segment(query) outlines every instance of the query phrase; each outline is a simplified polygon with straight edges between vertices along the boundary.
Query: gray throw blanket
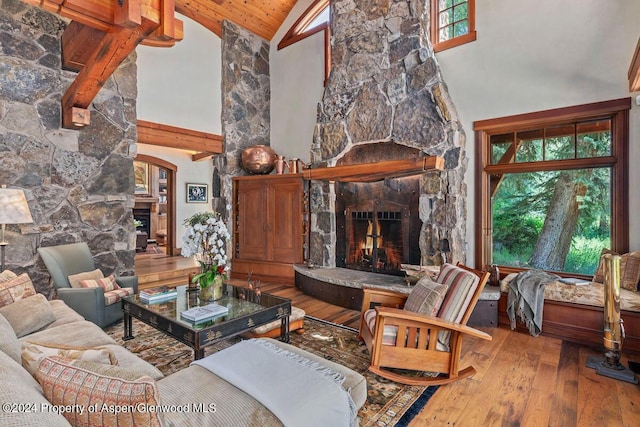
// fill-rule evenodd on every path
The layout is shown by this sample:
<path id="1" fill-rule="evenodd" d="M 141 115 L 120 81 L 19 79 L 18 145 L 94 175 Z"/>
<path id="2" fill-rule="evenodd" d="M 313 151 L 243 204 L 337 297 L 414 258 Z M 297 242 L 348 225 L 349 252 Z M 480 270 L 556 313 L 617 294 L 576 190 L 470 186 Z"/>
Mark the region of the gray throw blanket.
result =
<path id="1" fill-rule="evenodd" d="M 559 276 L 538 270 L 529 270 L 520 273 L 510 282 L 507 305 L 507 313 L 510 320 L 511 330 L 515 329 L 516 323 L 516 315 L 528 327 L 529 331 L 532 336 L 538 336 L 542 331 L 544 296 L 545 284 L 559 280 Z"/>

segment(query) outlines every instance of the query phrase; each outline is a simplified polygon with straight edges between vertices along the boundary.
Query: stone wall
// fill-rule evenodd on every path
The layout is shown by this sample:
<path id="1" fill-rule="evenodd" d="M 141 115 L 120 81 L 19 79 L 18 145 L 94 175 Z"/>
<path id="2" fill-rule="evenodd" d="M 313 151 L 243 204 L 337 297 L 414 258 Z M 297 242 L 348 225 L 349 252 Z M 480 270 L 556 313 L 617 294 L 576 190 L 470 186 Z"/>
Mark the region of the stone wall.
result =
<path id="1" fill-rule="evenodd" d="M 214 157 L 213 193 L 214 197 L 213 209 L 224 213 L 229 229 L 233 229 L 231 222 L 232 177 L 247 174 L 241 167 L 241 154 L 244 149 L 256 145 L 270 145 L 270 92 L 269 55 L 269 42 L 228 21 L 223 22 L 222 48 L 222 133 L 224 137 L 225 153 Z"/>
<path id="2" fill-rule="evenodd" d="M 420 181 L 420 218 L 423 222 L 419 243 L 423 264 L 440 264 L 443 260 L 465 262 L 466 187 L 463 181 L 467 163 L 464 150 L 465 138 L 428 38 L 429 9 L 428 0 L 332 0 L 332 70 L 320 105 L 312 150 L 312 160 L 315 165 L 335 166 L 355 145 L 390 142 L 418 149 L 427 154 L 445 157 L 445 171 L 425 173 Z M 334 188 L 332 184 L 315 182 L 311 191 L 312 232 L 311 237 L 311 262 L 325 266 L 335 266 L 335 249 Z M 449 243 L 450 251 L 442 253 L 444 239 Z"/>
<path id="3" fill-rule="evenodd" d="M 91 125 L 80 131 L 61 129 L 61 97 L 75 77 L 75 73 L 61 70 L 61 52 L 60 37 L 66 26 L 66 22 L 54 15 L 16 0 L 0 0 L 0 184 L 23 189 L 27 197 L 34 223 L 17 226 L 7 226 L 7 268 L 19 273 L 28 272 L 37 290 L 50 298 L 54 296 L 47 271 L 36 252 L 37 247 L 84 241 L 90 245 L 97 266 L 106 274 L 133 275 L 135 248 L 135 239 L 131 209 L 134 203 L 134 184 L 132 159 L 129 155 L 129 146 L 136 141 L 136 101 L 137 91 L 135 55 L 126 60 L 106 83 L 91 106 Z"/>

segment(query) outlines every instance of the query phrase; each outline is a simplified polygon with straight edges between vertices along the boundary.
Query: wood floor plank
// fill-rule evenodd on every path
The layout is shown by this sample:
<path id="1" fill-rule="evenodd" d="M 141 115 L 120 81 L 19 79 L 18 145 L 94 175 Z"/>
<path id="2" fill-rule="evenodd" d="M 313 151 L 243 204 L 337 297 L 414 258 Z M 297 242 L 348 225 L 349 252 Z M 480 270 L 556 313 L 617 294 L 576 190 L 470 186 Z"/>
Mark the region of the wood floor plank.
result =
<path id="1" fill-rule="evenodd" d="M 571 343 L 563 343 L 560 358 L 554 396 L 555 396 L 552 407 L 552 411 L 554 415 L 549 422 L 549 427 L 577 426 L 578 383 L 579 346 Z"/>

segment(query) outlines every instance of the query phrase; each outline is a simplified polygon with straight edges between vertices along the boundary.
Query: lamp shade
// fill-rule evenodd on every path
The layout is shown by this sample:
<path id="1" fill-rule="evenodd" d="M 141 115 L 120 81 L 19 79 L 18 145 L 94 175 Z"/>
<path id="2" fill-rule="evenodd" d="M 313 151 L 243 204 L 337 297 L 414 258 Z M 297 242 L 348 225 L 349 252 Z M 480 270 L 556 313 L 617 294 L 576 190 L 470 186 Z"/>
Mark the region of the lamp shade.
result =
<path id="1" fill-rule="evenodd" d="M 14 189 L 0 188 L 0 224 L 13 224 L 32 223 L 33 221 L 26 198 L 23 191 L 18 189 Z"/>

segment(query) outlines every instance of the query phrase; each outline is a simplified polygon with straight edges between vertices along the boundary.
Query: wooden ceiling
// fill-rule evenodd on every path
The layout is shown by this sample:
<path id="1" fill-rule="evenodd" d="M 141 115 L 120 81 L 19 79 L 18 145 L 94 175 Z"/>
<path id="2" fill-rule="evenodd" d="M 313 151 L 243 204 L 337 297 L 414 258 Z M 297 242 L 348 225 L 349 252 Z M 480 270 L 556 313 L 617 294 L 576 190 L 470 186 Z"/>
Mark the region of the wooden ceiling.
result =
<path id="1" fill-rule="evenodd" d="M 199 23 L 219 36 L 222 36 L 222 21 L 226 19 L 270 41 L 273 37 L 295 4 L 297 0 L 175 0 L 175 11 Z"/>

